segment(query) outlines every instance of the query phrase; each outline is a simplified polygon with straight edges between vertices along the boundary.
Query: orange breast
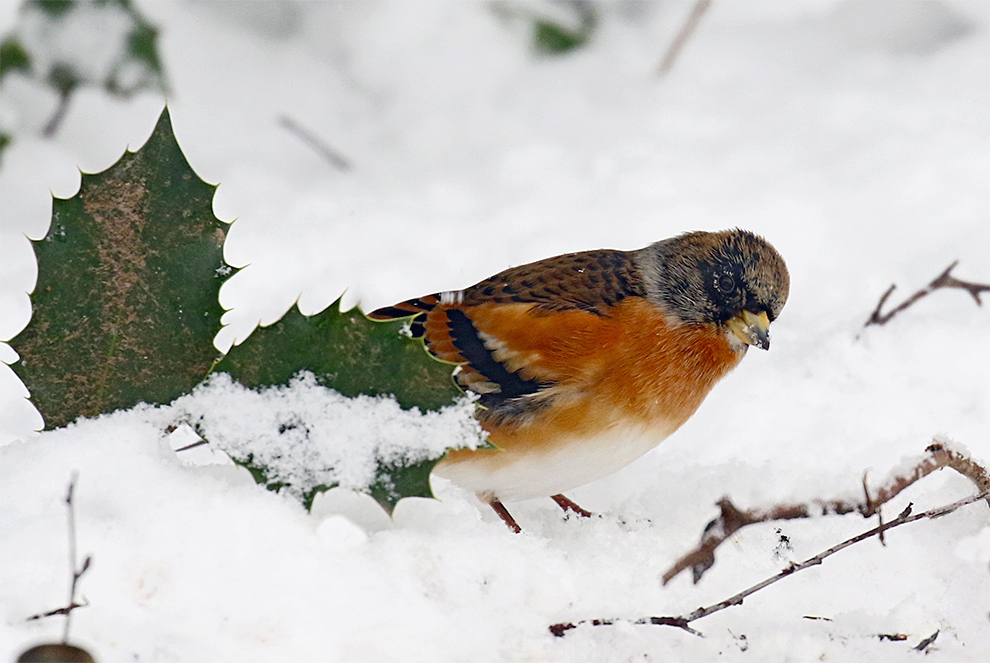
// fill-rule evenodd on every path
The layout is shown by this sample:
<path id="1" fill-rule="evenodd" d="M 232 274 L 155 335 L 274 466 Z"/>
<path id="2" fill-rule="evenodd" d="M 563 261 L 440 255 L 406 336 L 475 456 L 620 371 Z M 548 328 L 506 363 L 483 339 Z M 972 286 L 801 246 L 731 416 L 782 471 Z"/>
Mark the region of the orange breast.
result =
<path id="1" fill-rule="evenodd" d="M 731 348 L 723 331 L 713 325 L 670 325 L 661 311 L 644 299 L 633 296 L 617 304 L 608 318 L 581 311 L 533 313 L 528 304 L 502 305 L 487 304 L 471 308 L 468 313 L 479 331 L 493 338 L 510 370 L 519 369 L 524 377 L 555 382 L 549 393 L 554 404 L 520 425 L 485 425 L 492 443 L 507 452 L 548 451 L 563 441 L 593 438 L 615 427 L 656 428 L 658 442 L 690 418 L 714 384 L 738 363 L 742 355 Z M 447 461 L 466 460 L 474 451 L 453 451 Z"/>

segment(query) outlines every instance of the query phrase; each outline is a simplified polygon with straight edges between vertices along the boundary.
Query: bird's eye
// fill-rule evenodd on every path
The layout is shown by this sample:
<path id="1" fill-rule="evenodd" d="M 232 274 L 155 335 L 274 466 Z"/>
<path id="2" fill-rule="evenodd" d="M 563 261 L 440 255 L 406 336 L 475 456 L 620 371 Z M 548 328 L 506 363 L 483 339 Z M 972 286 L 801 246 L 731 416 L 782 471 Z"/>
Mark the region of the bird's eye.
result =
<path id="1" fill-rule="evenodd" d="M 735 282 L 731 275 L 722 273 L 716 281 L 716 289 L 723 293 L 729 293 L 735 288 Z"/>

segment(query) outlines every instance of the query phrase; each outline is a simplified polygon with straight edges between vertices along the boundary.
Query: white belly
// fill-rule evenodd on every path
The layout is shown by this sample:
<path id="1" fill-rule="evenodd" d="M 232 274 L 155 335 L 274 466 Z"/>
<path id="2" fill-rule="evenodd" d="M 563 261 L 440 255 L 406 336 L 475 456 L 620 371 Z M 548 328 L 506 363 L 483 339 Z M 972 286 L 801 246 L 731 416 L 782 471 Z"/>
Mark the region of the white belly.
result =
<path id="1" fill-rule="evenodd" d="M 637 459 L 660 443 L 675 430 L 677 426 L 663 427 L 654 425 L 648 427 L 619 424 L 593 437 L 572 438 L 544 452 L 519 453 L 508 450 L 492 453 L 479 453 L 455 462 L 443 461 L 433 470 L 436 474 L 478 494 L 483 499 L 497 498 L 502 501 L 516 501 L 559 494 L 611 474 Z"/>

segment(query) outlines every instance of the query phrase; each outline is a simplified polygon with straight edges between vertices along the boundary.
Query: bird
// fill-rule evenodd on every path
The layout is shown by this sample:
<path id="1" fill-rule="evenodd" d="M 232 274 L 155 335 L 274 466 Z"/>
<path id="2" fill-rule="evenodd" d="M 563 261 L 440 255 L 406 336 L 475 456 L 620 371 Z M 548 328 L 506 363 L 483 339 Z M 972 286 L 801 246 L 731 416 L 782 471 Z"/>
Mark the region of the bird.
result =
<path id="1" fill-rule="evenodd" d="M 460 388 L 477 396 L 476 418 L 491 444 L 489 448 L 449 450 L 433 473 L 473 492 L 491 507 L 512 531 L 522 530 L 503 503 L 549 496 L 563 509 L 584 516 L 592 515 L 562 493 L 618 471 L 658 445 L 693 415 L 714 385 L 738 364 L 751 345 L 766 351 L 770 346 L 770 324 L 780 315 L 789 294 L 789 274 L 783 258 L 765 238 L 743 229 L 687 232 L 632 251 L 605 249 L 570 253 L 510 268 L 465 289 L 438 292 L 375 310 L 367 316 L 373 320 L 409 319 L 408 331 L 438 360 L 456 364 L 455 378 Z"/>

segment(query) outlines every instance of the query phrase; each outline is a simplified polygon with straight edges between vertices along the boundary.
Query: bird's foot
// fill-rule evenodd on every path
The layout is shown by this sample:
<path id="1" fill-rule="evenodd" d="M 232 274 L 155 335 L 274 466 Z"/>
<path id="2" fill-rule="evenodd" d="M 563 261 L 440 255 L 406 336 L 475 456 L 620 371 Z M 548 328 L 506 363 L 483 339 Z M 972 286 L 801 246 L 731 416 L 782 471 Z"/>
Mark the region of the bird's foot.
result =
<path id="1" fill-rule="evenodd" d="M 589 518 L 593 515 L 591 512 L 583 508 L 562 494 L 557 494 L 550 497 L 566 512 L 570 511 L 575 513 L 579 516 Z"/>
<path id="2" fill-rule="evenodd" d="M 511 530 L 516 533 L 521 533 L 522 529 L 521 528 L 503 504 L 498 499 L 491 499 L 489 504 L 507 526 Z"/>
<path id="3" fill-rule="evenodd" d="M 522 529 L 501 501 L 492 498 L 488 503 L 509 529 L 516 533 L 521 533 Z M 591 518 L 593 513 L 583 508 L 562 494 L 557 494 L 550 497 L 566 512 L 572 512 L 581 517 Z"/>

